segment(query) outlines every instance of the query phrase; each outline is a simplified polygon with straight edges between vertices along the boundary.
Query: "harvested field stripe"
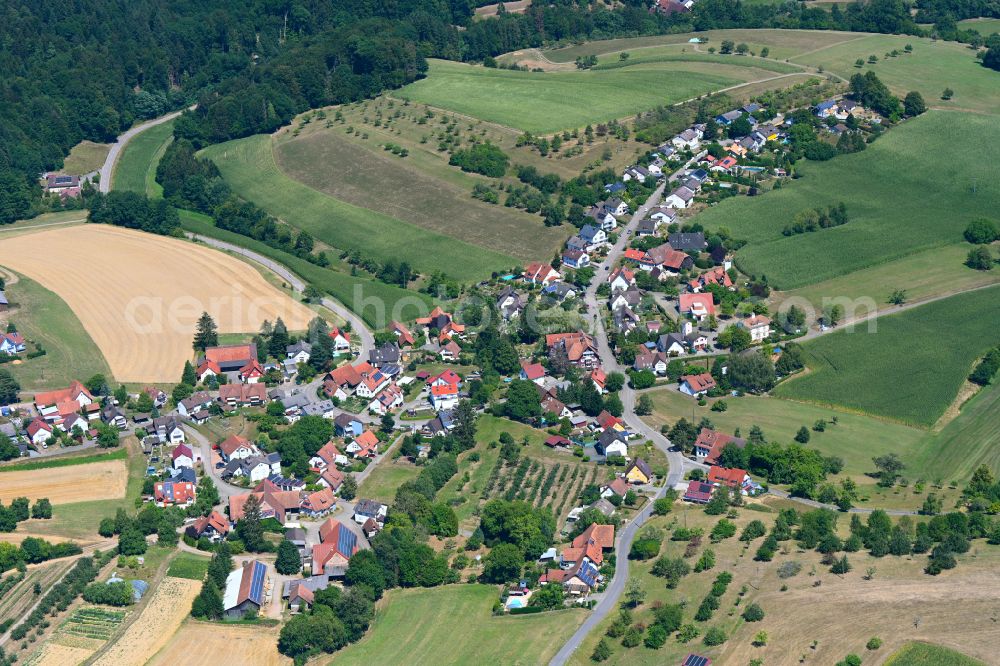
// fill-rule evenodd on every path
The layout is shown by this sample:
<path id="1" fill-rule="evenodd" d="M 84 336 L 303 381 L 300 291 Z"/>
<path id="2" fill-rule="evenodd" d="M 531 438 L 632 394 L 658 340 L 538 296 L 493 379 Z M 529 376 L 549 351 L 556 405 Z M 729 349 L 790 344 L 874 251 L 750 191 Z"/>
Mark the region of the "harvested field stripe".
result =
<path id="1" fill-rule="evenodd" d="M 71 456 L 57 457 L 12 465 L 0 465 L 0 472 L 23 471 L 62 467 L 114 460 L 125 460 L 128 456 L 127 449 L 120 448 L 108 453 L 79 456 Z"/>

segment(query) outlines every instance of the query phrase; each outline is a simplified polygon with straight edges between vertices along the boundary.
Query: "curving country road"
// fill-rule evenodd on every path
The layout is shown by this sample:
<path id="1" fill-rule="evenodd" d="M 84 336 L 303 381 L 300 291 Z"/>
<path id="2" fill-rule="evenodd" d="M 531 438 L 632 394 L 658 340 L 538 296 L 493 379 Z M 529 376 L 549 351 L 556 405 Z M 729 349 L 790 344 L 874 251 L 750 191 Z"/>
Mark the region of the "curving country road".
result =
<path id="1" fill-rule="evenodd" d="M 172 120 L 182 114 L 184 110 L 179 110 L 134 126 L 119 136 L 112 146 L 106 159 L 99 171 L 99 192 L 106 193 L 110 191 L 114 168 L 122 151 L 129 141 L 137 135 L 150 128 Z"/>

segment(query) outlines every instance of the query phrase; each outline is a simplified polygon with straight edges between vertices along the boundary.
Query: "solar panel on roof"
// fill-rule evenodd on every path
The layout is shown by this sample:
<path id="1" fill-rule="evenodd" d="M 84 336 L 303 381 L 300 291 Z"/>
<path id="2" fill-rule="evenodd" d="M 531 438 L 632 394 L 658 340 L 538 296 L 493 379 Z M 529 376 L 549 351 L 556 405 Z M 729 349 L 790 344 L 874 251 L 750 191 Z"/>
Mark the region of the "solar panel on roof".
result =
<path id="1" fill-rule="evenodd" d="M 342 525 L 341 525 L 338 532 L 337 550 L 343 555 L 350 558 L 354 551 L 357 541 L 357 536 L 351 531 Z"/>
<path id="2" fill-rule="evenodd" d="M 260 605 L 263 600 L 263 588 L 266 571 L 265 565 L 256 561 L 253 566 L 252 577 L 249 595 L 249 599 Z"/>

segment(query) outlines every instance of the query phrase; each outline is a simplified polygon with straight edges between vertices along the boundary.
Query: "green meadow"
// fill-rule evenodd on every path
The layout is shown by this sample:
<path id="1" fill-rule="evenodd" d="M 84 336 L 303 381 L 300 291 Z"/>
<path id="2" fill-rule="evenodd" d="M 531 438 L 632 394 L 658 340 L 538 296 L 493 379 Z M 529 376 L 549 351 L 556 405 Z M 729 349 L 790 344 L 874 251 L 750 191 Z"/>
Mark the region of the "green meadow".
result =
<path id="1" fill-rule="evenodd" d="M 112 176 L 112 189 L 145 193 L 151 196 L 162 196 L 162 188 L 155 180 L 156 169 L 160 158 L 172 139 L 173 120 L 149 128 L 135 136 L 128 142 L 120 155 Z"/>
<path id="2" fill-rule="evenodd" d="M 689 70 L 684 63 L 667 63 L 654 69 L 626 68 L 604 71 L 529 72 L 502 70 L 432 59 L 427 77 L 403 88 L 395 94 L 400 97 L 533 133 L 547 133 L 620 118 L 661 105 L 678 102 L 753 79 L 752 73 L 744 79 Z"/>
<path id="3" fill-rule="evenodd" d="M 725 227 L 749 243 L 735 255 L 738 268 L 750 275 L 766 274 L 772 286 L 786 291 L 827 280 L 935 248 L 964 243 L 962 232 L 971 219 L 996 216 L 996 203 L 1000 198 L 1000 164 L 993 160 L 968 159 L 982 152 L 983 146 L 1000 144 L 1000 125 L 995 117 L 934 111 L 896 126 L 862 152 L 839 156 L 827 162 L 801 162 L 796 166 L 801 178 L 758 198 L 730 198 L 700 213 L 697 221 L 709 228 Z M 786 237 L 780 232 L 799 212 L 843 201 L 847 206 L 849 222 L 843 226 Z"/>
<path id="4" fill-rule="evenodd" d="M 276 165 L 270 136 L 257 135 L 212 146 L 203 151 L 204 156 L 214 161 L 235 192 L 291 225 L 308 232 L 317 240 L 344 251 L 357 251 L 363 256 L 373 257 L 380 261 L 407 262 L 422 274 L 440 271 L 460 281 L 471 281 L 489 277 L 491 272 L 508 270 L 519 263 L 514 257 L 480 247 L 440 233 L 434 233 L 390 216 L 336 199 L 290 178 Z"/>
<path id="5" fill-rule="evenodd" d="M 839 406 L 924 427 L 932 426 L 955 399 L 974 363 L 986 350 L 1000 342 L 1000 285 L 958 295 L 877 319 L 877 330 L 870 334 L 864 324 L 854 331 L 844 329 L 803 344 L 810 372 L 782 383 L 773 392 L 776 396 Z"/>
<path id="6" fill-rule="evenodd" d="M 889 657 L 884 666 L 984 666 L 982 661 L 974 659 L 954 650 L 942 646 L 919 642 L 914 642 L 908 644 Z"/>

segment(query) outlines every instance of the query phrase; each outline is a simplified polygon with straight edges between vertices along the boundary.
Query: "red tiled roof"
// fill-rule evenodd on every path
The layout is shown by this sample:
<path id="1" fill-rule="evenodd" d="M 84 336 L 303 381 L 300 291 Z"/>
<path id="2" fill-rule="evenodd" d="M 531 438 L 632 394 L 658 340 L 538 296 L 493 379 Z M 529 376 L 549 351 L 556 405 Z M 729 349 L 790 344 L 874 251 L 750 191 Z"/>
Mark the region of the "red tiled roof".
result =
<path id="1" fill-rule="evenodd" d="M 82 393 L 93 400 L 91 393 L 78 381 L 73 381 L 68 388 L 36 394 L 34 401 L 36 405 L 43 406 L 55 405 L 60 403 L 71 402 L 75 402 L 78 396 Z"/>
<path id="2" fill-rule="evenodd" d="M 354 442 L 363 448 L 368 448 L 375 447 L 380 443 L 375 433 L 370 430 L 364 430 L 362 434 L 355 438 Z"/>
<path id="3" fill-rule="evenodd" d="M 746 471 L 738 468 L 729 469 L 714 465 L 709 469 L 708 478 L 709 483 L 724 485 L 733 488 L 740 487 L 744 479 L 747 475 Z"/>
<path id="4" fill-rule="evenodd" d="M 610 549 L 614 547 L 615 526 L 611 525 L 604 525 L 593 523 L 571 542 L 575 548 L 581 548 L 589 542 L 593 542 L 603 549 Z"/>
<path id="5" fill-rule="evenodd" d="M 546 371 L 544 366 L 538 363 L 532 363 L 522 360 L 521 365 L 522 371 L 527 379 L 533 381 L 542 377 L 545 375 Z"/>
<path id="6" fill-rule="evenodd" d="M 223 452 L 226 456 L 230 456 L 237 450 L 242 447 L 252 447 L 252 444 L 244 437 L 234 434 L 229 437 L 219 444 L 219 450 Z"/>
<path id="7" fill-rule="evenodd" d="M 709 314 L 715 314 L 715 309 L 713 297 L 711 293 L 687 293 L 679 295 L 680 312 L 683 314 L 690 312 L 695 305 L 701 305 L 705 312 Z"/>
<path id="8" fill-rule="evenodd" d="M 397 333 L 398 333 L 399 340 L 405 344 L 412 345 L 415 340 L 410 330 L 401 323 L 397 321 L 392 321 L 388 329 Z"/>
<path id="9" fill-rule="evenodd" d="M 331 508 L 337 502 L 332 489 L 328 488 L 308 494 L 302 503 L 304 507 L 307 507 L 314 511 L 324 511 Z"/>
<path id="10" fill-rule="evenodd" d="M 681 382 L 686 383 L 694 390 L 698 392 L 711 390 L 716 387 L 716 382 L 710 373 L 702 373 L 697 375 L 686 375 L 681 377 Z"/>
<path id="11" fill-rule="evenodd" d="M 237 361 L 246 361 L 255 358 L 255 351 L 250 343 L 249 344 L 233 345 L 210 347 L 206 349 L 204 355 L 206 360 L 214 362 L 218 364 L 231 363 Z"/>
<path id="12" fill-rule="evenodd" d="M 694 444 L 695 449 L 707 449 L 706 463 L 715 464 L 723 449 L 730 443 L 735 443 L 739 446 L 744 446 L 746 441 L 708 428 L 702 428 Z"/>

